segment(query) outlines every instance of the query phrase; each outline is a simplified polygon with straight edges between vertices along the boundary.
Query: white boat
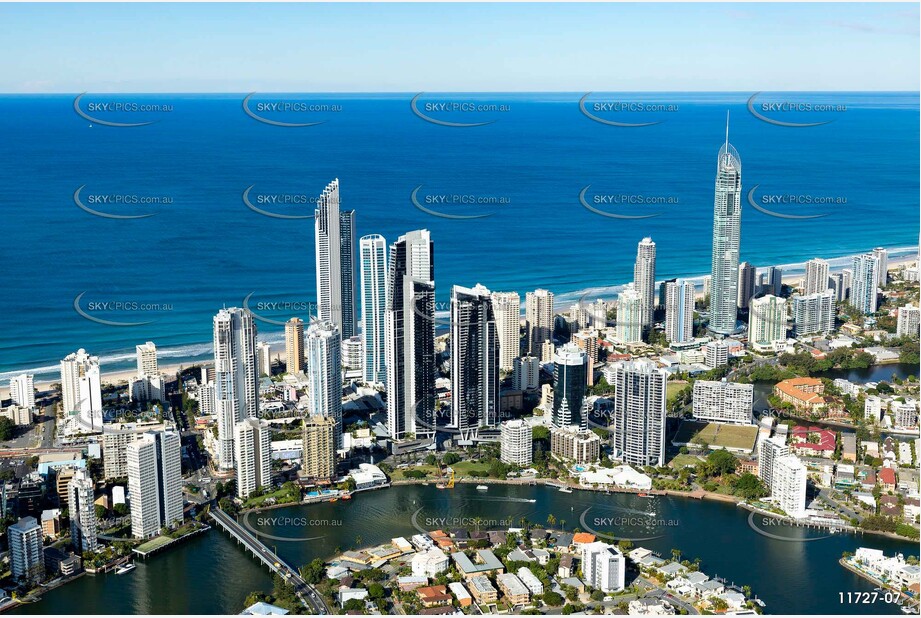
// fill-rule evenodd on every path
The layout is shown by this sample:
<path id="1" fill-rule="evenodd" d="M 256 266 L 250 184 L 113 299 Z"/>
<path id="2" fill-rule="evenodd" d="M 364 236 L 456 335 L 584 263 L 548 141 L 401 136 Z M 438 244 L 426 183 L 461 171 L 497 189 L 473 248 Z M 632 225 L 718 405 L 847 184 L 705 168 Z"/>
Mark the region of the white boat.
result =
<path id="1" fill-rule="evenodd" d="M 136 568 L 136 565 L 133 563 L 129 563 L 125 565 L 117 568 L 116 574 L 121 575 L 130 572 Z"/>
<path id="2" fill-rule="evenodd" d="M 564 486 L 563 486 L 559 488 L 559 491 L 565 493 L 572 493 L 572 488 Z"/>
<path id="3" fill-rule="evenodd" d="M 482 491 L 486 491 L 489 489 L 488 486 L 484 485 L 477 485 L 476 488 L 477 490 Z"/>

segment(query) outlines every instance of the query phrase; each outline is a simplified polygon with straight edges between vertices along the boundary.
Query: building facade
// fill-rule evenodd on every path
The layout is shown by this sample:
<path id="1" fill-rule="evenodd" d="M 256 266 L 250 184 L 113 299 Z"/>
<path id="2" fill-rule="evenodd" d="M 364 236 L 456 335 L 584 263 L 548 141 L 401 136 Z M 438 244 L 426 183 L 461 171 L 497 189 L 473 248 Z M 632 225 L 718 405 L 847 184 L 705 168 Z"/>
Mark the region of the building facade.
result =
<path id="1" fill-rule="evenodd" d="M 259 489 L 271 487 L 272 483 L 271 466 L 271 431 L 269 423 L 263 420 L 254 418 L 247 418 L 236 424 L 234 442 L 235 452 L 237 497 L 244 500 Z"/>
<path id="2" fill-rule="evenodd" d="M 468 288 L 454 285 L 451 291 L 451 339 L 452 415 L 453 423 L 464 440 L 476 432 L 477 428 L 495 426 L 499 420 L 499 340 L 490 291 L 481 285 Z"/>
<path id="3" fill-rule="evenodd" d="M 386 242 L 383 236 L 376 234 L 361 237 L 360 242 L 361 312 L 364 361 L 362 365 L 363 379 L 366 383 L 382 385 L 386 383 L 386 357 L 385 348 L 386 330 L 385 325 L 388 300 L 388 286 L 386 248 Z"/>
<path id="4" fill-rule="evenodd" d="M 614 387 L 614 439 L 615 455 L 627 464 L 643 466 L 660 466 L 664 464 L 665 448 L 666 390 L 667 375 L 664 369 L 657 368 L 654 362 L 645 359 L 615 363 L 613 367 Z"/>
<path id="5" fill-rule="evenodd" d="M 218 431 L 218 456 L 220 470 L 234 470 L 233 450 L 233 438 L 234 426 L 243 419 L 257 417 L 259 412 L 258 373 L 256 350 L 256 328 L 252 313 L 248 309 L 234 308 L 223 308 L 213 318 L 213 335 L 215 374 L 214 387 L 215 391 L 214 402 Z"/>
<path id="6" fill-rule="evenodd" d="M 340 211 L 339 179 L 333 179 L 319 196 L 315 213 L 315 251 L 318 315 L 320 320 L 331 322 L 338 328 L 343 338 L 348 338 L 356 334 L 356 302 L 354 285 L 355 275 L 354 253 L 355 249 L 355 210 Z"/>

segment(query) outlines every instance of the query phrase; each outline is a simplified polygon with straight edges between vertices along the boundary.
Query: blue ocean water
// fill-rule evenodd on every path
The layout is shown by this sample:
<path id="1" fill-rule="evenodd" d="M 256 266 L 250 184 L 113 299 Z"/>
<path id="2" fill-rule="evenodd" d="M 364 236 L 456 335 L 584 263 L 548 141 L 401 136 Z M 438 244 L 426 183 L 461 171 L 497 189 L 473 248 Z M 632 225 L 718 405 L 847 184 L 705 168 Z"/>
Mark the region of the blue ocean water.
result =
<path id="1" fill-rule="evenodd" d="M 744 192 L 757 186 L 755 200 L 778 213 L 825 215 L 805 220 L 771 217 L 743 202 L 742 258 L 758 266 L 800 263 L 813 257 L 840 258 L 882 245 L 909 254 L 919 238 L 919 98 L 917 93 L 788 93 L 759 96 L 761 101 L 808 101 L 842 107 L 826 112 L 762 111 L 763 115 L 791 122 L 832 121 L 809 129 L 778 126 L 756 118 L 745 106 L 751 93 L 592 94 L 585 108 L 603 118 L 654 126 L 624 128 L 593 121 L 579 110 L 580 93 L 485 95 L 423 95 L 416 106 L 423 115 L 449 122 L 490 124 L 464 128 L 430 123 L 411 112 L 411 95 L 254 95 L 249 109 L 278 122 L 323 122 L 314 126 L 289 128 L 259 122 L 243 112 L 242 95 L 85 95 L 78 107 L 92 117 L 113 122 L 155 122 L 131 128 L 106 126 L 75 113 L 73 96 L 0 96 L 0 206 L 4 215 L 2 255 L 4 295 L 0 296 L 0 379 L 13 370 L 32 369 L 42 378 L 54 377 L 57 361 L 80 346 L 101 357 L 104 371 L 127 367 L 136 343 L 156 341 L 164 363 L 208 357 L 212 317 L 221 306 L 241 305 L 245 297 L 261 316 L 276 320 L 308 313 L 304 307 L 315 298 L 313 219 L 282 219 L 260 215 L 246 206 L 241 195 L 249 186 L 251 205 L 285 215 L 312 215 L 314 205 L 301 198 L 317 195 L 332 178 L 340 178 L 343 208 L 355 208 L 358 236 L 379 232 L 390 242 L 409 229 L 428 228 L 433 233 L 438 308 L 446 309 L 451 285 L 483 284 L 495 290 L 551 289 L 564 302 L 585 294 L 608 297 L 631 277 L 637 241 L 651 235 L 658 248 L 657 278 L 701 276 L 709 271 L 716 153 L 723 142 L 727 110 L 731 111 L 730 140 L 742 156 Z M 609 112 L 593 102 L 667 103 L 676 109 Z M 327 107 L 319 111 L 276 113 L 257 104 L 294 100 Z M 830 204 L 787 204 L 759 200 L 768 195 L 825 196 L 838 201 Z M 447 101 L 492 106 L 485 110 L 445 112 L 430 104 Z M 147 218 L 113 219 L 92 215 L 76 205 L 73 193 L 82 186 L 78 199 L 89 209 L 119 215 L 153 214 Z M 105 103 L 160 105 L 160 111 L 107 111 Z M 652 218 L 612 218 L 593 213 L 580 203 L 579 194 L 586 186 L 586 201 L 601 211 Z M 270 341 L 280 341 L 281 326 L 261 320 L 260 333 Z M 451 215 L 490 215 L 474 219 L 443 218 L 423 211 L 410 200 L 415 189 L 419 206 Z M 155 196 L 161 203 L 103 203 L 106 195 L 126 201 Z M 100 324 L 75 311 L 75 305 L 91 317 L 132 326 Z M 604 196 L 630 196 L 625 203 L 606 204 Z M 272 196 L 284 196 L 288 203 L 269 203 Z"/>

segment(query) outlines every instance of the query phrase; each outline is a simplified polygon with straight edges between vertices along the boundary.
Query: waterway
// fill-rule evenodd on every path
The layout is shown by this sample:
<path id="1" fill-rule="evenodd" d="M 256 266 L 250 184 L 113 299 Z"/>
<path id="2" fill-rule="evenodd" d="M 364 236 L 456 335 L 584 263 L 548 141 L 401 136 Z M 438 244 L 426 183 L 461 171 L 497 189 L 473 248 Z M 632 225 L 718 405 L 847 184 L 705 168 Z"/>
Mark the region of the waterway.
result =
<path id="1" fill-rule="evenodd" d="M 628 538 L 669 558 L 672 548 L 681 550 L 683 558 L 700 558 L 702 571 L 747 586 L 766 603 L 766 613 L 839 614 L 899 613 L 897 607 L 880 601 L 874 604 L 842 604 L 840 592 L 873 591 L 873 586 L 837 564 L 842 553 L 864 546 L 917 555 L 919 544 L 875 536 L 830 535 L 826 532 L 786 527 L 730 504 L 671 496 L 648 498 L 619 494 L 609 495 L 577 491 L 569 494 L 544 486 L 491 485 L 488 491 L 477 491 L 473 484 L 460 484 L 452 490 L 439 490 L 432 485 L 403 486 L 359 494 L 352 501 L 280 508 L 250 515 L 246 522 L 288 562 L 298 566 L 314 558 L 329 558 L 337 551 L 383 543 L 396 536 L 408 536 L 421 529 L 485 528 L 519 526 L 522 518 L 544 526 L 550 514 L 569 531 L 576 527 Z M 238 613 L 248 592 L 270 589 L 270 574 L 218 529 L 150 559 L 128 575 L 87 576 L 48 593 L 42 601 L 15 610 L 20 613 L 66 614 L 203 613 Z M 749 522 L 763 532 L 787 539 L 782 541 L 755 531 Z"/>

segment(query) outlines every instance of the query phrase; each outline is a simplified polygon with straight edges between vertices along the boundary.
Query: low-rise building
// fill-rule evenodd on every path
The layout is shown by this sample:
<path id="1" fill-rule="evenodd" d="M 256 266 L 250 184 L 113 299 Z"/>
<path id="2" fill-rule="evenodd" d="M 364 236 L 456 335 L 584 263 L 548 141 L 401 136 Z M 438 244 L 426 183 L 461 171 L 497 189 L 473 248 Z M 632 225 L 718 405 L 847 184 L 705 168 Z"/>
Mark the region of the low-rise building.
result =
<path id="1" fill-rule="evenodd" d="M 495 603 L 498 599 L 498 592 L 486 575 L 475 575 L 469 579 L 468 583 L 470 592 L 474 598 L 479 603 Z"/>
<path id="2" fill-rule="evenodd" d="M 530 598 L 530 593 L 528 588 L 515 574 L 509 573 L 503 573 L 496 576 L 497 584 L 510 605 L 514 606 L 527 604 Z"/>
<path id="3" fill-rule="evenodd" d="M 504 565 L 495 555 L 491 550 L 486 549 L 476 550 L 475 557 L 476 562 L 472 561 L 464 552 L 456 552 L 451 556 L 454 560 L 461 575 L 466 579 L 479 575 L 499 574 L 504 572 Z"/>
<path id="4" fill-rule="evenodd" d="M 448 556 L 439 548 L 431 546 L 428 550 L 417 553 L 412 559 L 411 564 L 412 572 L 414 576 L 434 577 L 448 569 L 449 563 Z"/>

